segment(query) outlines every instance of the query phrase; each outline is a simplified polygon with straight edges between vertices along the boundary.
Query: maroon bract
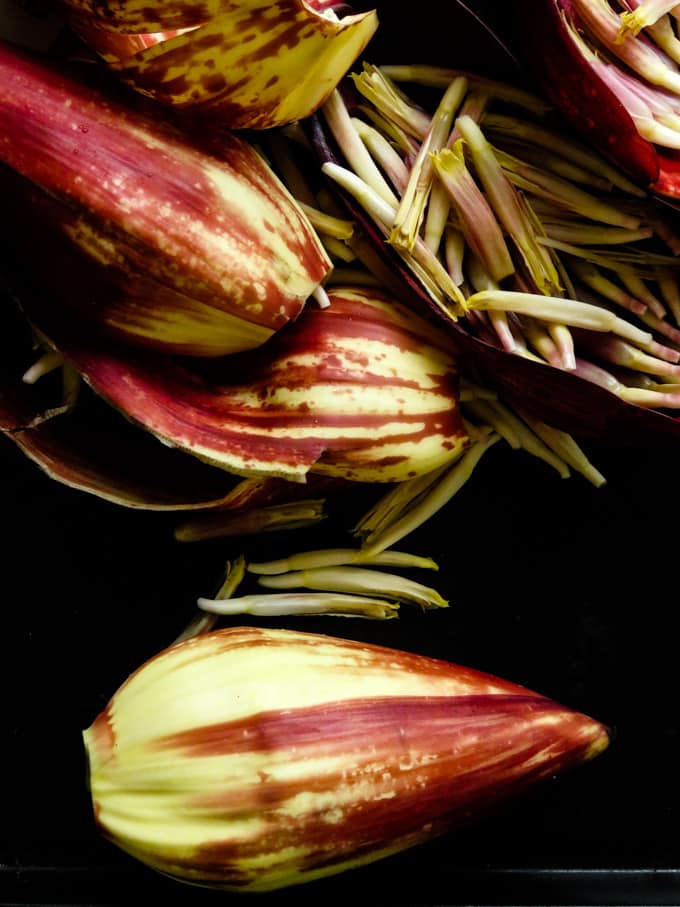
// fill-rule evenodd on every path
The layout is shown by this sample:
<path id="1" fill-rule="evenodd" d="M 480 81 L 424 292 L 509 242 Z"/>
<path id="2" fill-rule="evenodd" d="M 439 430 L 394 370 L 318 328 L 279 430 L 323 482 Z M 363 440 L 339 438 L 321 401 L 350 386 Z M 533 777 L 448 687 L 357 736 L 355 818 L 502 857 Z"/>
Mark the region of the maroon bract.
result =
<path id="1" fill-rule="evenodd" d="M 147 510 L 188 511 L 247 511 L 297 501 L 305 497 L 323 497 L 334 490 L 335 480 L 312 476 L 305 484 L 273 478 L 239 478 L 158 442 L 152 435 L 135 426 L 85 387 L 81 387 L 74 405 L 64 405 L 62 384 L 56 376 L 46 376 L 35 383 L 27 383 L 22 378 L 35 363 L 36 351 L 30 325 L 10 299 L 4 298 L 0 307 L 0 334 L 3 344 L 0 362 L 0 435 L 12 442 L 50 478 L 70 487 L 122 506 Z M 34 291 L 26 282 L 26 269 L 17 261 L 24 280 L 19 281 L 15 272 L 13 283 L 27 302 Z M 10 275 L 9 261 L 5 258 L 3 270 L 5 277 Z"/>
<path id="2" fill-rule="evenodd" d="M 680 161 L 674 151 L 657 146 L 640 134 L 628 109 L 602 77 L 597 67 L 584 53 L 577 36 L 588 32 L 572 0 L 543 0 L 539 1 L 515 0 L 523 25 L 522 33 L 526 43 L 525 63 L 545 94 L 584 137 L 625 171 L 641 185 L 662 196 L 672 199 L 680 199 Z"/>

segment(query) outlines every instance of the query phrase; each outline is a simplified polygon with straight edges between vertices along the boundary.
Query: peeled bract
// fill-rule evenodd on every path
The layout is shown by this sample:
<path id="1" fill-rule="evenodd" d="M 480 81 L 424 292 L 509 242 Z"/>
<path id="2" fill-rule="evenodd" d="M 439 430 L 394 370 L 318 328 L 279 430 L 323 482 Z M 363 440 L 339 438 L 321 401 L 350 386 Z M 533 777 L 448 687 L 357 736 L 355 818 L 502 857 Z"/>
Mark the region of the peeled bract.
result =
<path id="1" fill-rule="evenodd" d="M 177 448 L 239 475 L 275 476 L 301 482 L 309 471 L 359 481 L 400 481 L 453 461 L 468 440 L 458 403 L 458 376 L 445 334 L 378 291 L 347 287 L 331 289 L 327 309 L 308 305 L 300 317 L 260 349 L 204 363 L 157 356 L 99 343 L 41 309 L 39 300 L 25 310 L 97 392 L 138 425 Z"/>
<path id="2" fill-rule="evenodd" d="M 641 134 L 634 119 L 634 109 L 624 100 L 626 96 L 615 89 L 619 69 L 625 78 L 638 82 L 641 88 L 656 90 L 658 86 L 650 85 L 610 54 L 588 51 L 589 43 L 597 49 L 599 40 L 579 14 L 580 3 L 569 0 L 542 0 L 536 3 L 516 0 L 515 6 L 525 25 L 521 33 L 526 40 L 526 64 L 543 91 L 581 134 L 640 184 L 661 196 L 674 199 L 680 197 L 680 165 L 675 151 L 657 145 Z M 615 17 L 620 10 L 618 5 L 599 0 L 591 5 L 593 15 L 602 14 L 611 6 L 610 14 Z"/>
<path id="3" fill-rule="evenodd" d="M 104 58 L 111 69 L 133 87 L 163 103 L 193 114 L 210 117 L 230 128 L 265 128 L 284 125 L 312 114 L 321 105 L 365 47 L 378 26 L 375 11 L 338 17 L 326 5 L 296 0 L 283 0 L 263 5 L 253 0 L 236 0 L 207 3 L 91 3 L 80 0 L 67 0 L 74 29 Z"/>

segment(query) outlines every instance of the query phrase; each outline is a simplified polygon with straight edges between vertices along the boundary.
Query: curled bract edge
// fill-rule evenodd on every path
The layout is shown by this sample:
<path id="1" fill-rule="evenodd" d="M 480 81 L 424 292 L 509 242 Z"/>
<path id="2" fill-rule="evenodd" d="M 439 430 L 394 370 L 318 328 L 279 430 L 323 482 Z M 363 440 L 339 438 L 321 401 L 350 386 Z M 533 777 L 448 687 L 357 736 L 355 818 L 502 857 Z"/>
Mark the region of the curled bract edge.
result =
<path id="1" fill-rule="evenodd" d="M 0 307 L 0 335 L 2 339 L 2 356 L 0 370 L 0 435 L 15 446 L 51 479 L 67 487 L 127 508 L 160 511 L 249 511 L 314 497 L 322 499 L 336 491 L 336 481 L 322 476 L 309 476 L 304 484 L 275 478 L 239 477 L 200 461 L 182 451 L 160 443 L 152 434 L 135 425 L 89 389 L 74 372 L 70 364 L 63 364 L 77 383 L 73 400 L 65 400 L 65 382 L 57 370 L 32 384 L 22 379 L 36 364 L 36 338 L 23 312 L 10 298 L 4 298 Z M 28 288 L 24 282 L 21 287 L 25 299 Z"/>
<path id="2" fill-rule="evenodd" d="M 285 125 L 310 115 L 318 109 L 367 45 L 379 25 L 375 10 L 338 17 L 333 11 L 333 5 L 302 0 L 281 0 L 264 6 L 254 0 L 236 0 L 207 3 L 94 3 L 66 0 L 73 28 L 122 80 L 149 97 L 189 114 L 216 119 L 225 127 L 239 129 L 259 129 Z"/>

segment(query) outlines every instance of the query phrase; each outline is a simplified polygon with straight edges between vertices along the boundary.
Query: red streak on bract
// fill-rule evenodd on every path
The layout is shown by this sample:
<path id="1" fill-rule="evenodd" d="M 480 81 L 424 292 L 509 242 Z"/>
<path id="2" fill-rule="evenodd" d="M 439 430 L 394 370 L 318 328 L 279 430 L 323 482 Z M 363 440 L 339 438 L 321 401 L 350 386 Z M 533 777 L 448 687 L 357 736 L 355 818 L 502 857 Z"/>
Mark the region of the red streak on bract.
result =
<path id="1" fill-rule="evenodd" d="M 225 657 L 241 648 L 251 651 L 253 665 L 266 672 L 268 655 L 274 648 L 294 660 L 302 654 L 308 671 L 329 669 L 337 673 L 345 664 L 356 682 L 364 672 L 367 679 L 395 677 L 400 694 L 332 700 L 308 706 L 267 709 L 230 721 L 190 729 L 158 739 L 154 746 L 170 755 L 175 750 L 184 761 L 234 754 L 253 754 L 251 774 L 199 797 L 188 790 L 182 808 L 213 818 L 216 836 L 178 859 L 176 847 L 165 853 L 156 847 L 138 854 L 163 872 L 193 881 L 212 881 L 231 888 L 265 885 L 271 876 L 301 883 L 310 872 L 333 871 L 355 860 L 409 847 L 454 827 L 530 785 L 584 760 L 607 743 L 607 730 L 596 721 L 508 681 L 437 659 L 336 637 L 238 626 L 193 639 L 156 656 L 178 666 L 188 657 Z M 451 679 L 461 694 L 404 696 L 400 681 L 409 674 L 433 679 L 433 689 L 442 690 L 439 680 Z M 236 820 L 257 818 L 257 834 L 239 835 Z M 292 763 L 297 771 L 280 776 L 279 769 Z"/>
<path id="2" fill-rule="evenodd" d="M 285 782 L 277 781 L 265 770 L 237 790 L 223 791 L 192 802 L 192 806 L 231 816 L 255 814 L 267 821 L 267 829 L 254 840 L 213 842 L 202 845 L 186 865 L 200 873 L 224 875 L 234 885 L 255 879 L 257 870 L 242 875 L 241 861 L 271 853 L 276 868 L 302 871 L 326 867 L 388 847 L 402 839 L 412 844 L 440 833 L 535 782 L 584 759 L 593 743 L 606 733 L 600 724 L 529 692 L 524 695 L 476 695 L 456 697 L 401 697 L 328 703 L 318 707 L 261 714 L 219 727 L 198 729 L 160 741 L 158 745 L 176 747 L 193 758 L 235 752 L 264 752 L 279 757 L 287 753 L 302 768 L 309 757 L 310 773 Z M 326 794 L 327 807 L 299 812 L 292 823 L 286 809 L 296 796 L 308 793 Z M 322 769 L 314 759 L 334 756 L 344 760 L 341 768 Z M 305 856 L 287 857 L 290 850 L 303 848 Z"/>
<path id="3" fill-rule="evenodd" d="M 0 370 L 0 427 L 8 439 L 12 441 L 53 479 L 124 505 L 149 509 L 202 509 L 218 506 L 229 497 L 232 487 L 237 484 L 235 499 L 246 505 L 241 496 L 247 492 L 228 473 L 208 466 L 178 451 L 160 445 L 149 433 L 137 431 L 108 406 L 86 392 L 82 393 L 77 408 L 66 418 L 51 418 L 36 424 L 36 420 L 57 401 L 39 385 L 28 385 L 20 381 L 20 376 L 34 359 L 35 352 L 28 322 L 10 305 L 5 305 L 0 315 L 0 333 L 6 344 Z M 3 275 L 22 299 L 26 284 L 15 281 L 15 269 L 20 270 L 20 280 L 25 280 L 31 266 L 15 256 L 5 257 Z M 286 489 L 294 483 L 281 483 Z M 42 246 L 44 256 L 48 247 Z"/>

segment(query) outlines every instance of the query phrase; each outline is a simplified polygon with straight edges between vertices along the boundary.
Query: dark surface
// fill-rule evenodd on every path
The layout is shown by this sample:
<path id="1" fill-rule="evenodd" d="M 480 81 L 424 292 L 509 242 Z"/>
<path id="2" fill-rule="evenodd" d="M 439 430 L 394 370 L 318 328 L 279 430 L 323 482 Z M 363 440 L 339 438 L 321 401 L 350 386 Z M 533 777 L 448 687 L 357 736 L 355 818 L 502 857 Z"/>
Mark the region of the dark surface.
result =
<path id="1" fill-rule="evenodd" d="M 600 903 L 677 900 L 680 890 L 678 849 L 680 726 L 676 707 L 678 615 L 675 590 L 677 488 L 670 463 L 627 452 L 594 454 L 610 483 L 596 490 L 577 476 L 563 481 L 536 460 L 497 445 L 450 507 L 400 547 L 434 556 L 442 567 L 432 582 L 452 601 L 449 611 L 425 614 L 406 609 L 400 621 L 381 623 L 327 619 L 278 621 L 278 625 L 344 635 L 443 657 L 515 680 L 608 723 L 617 733 L 611 748 L 593 762 L 544 786 L 464 831 L 374 866 L 296 891 L 301 903 L 341 892 L 347 895 L 379 886 L 382 903 L 571 903 L 593 897 Z M 213 592 L 225 558 L 243 549 L 254 556 L 341 541 L 345 513 L 322 532 L 270 536 L 267 543 L 218 541 L 184 546 L 172 542 L 173 516 L 127 511 L 58 486 L 41 475 L 6 442 L 1 449 L 6 491 L 5 516 L 3 687 L 9 693 L 3 713 L 4 796 L 0 852 L 0 900 L 4 903 L 119 903 L 132 895 L 190 903 L 217 895 L 171 883 L 143 868 L 98 837 L 89 808 L 80 735 L 130 670 L 171 641 L 191 616 L 196 596 Z"/>
<path id="2" fill-rule="evenodd" d="M 399 547 L 436 558 L 442 569 L 430 580 L 452 603 L 448 610 L 427 614 L 405 609 L 400 620 L 383 623 L 329 619 L 277 621 L 277 625 L 343 635 L 446 658 L 519 682 L 606 722 L 616 733 L 611 749 L 589 764 L 547 784 L 464 830 L 369 867 L 292 891 L 257 897 L 266 903 L 375 898 L 382 904 L 680 903 L 680 779 L 680 719 L 676 708 L 679 622 L 676 592 L 678 487 L 675 457 L 658 450 L 587 448 L 609 482 L 598 490 L 577 476 L 564 481 L 540 462 L 497 444 L 483 459 L 471 481 L 444 511 Z M 131 670 L 169 643 L 193 616 L 195 597 L 213 593 L 225 560 L 243 550 L 254 558 L 343 542 L 355 511 L 337 510 L 323 530 L 273 535 L 264 539 L 180 545 L 171 539 L 177 516 L 126 510 L 53 483 L 5 439 L 0 446 L 4 515 L 4 624 L 0 640 L 3 794 L 0 809 L 0 904 L 234 903 L 239 896 L 178 885 L 141 866 L 99 837 L 90 812 L 80 734 Z M 415 48 L 426 52 L 419 36 L 437 31 L 439 41 L 448 40 L 433 14 L 407 23 Z M 392 29 L 405 8 L 391 5 L 387 21 Z"/>

